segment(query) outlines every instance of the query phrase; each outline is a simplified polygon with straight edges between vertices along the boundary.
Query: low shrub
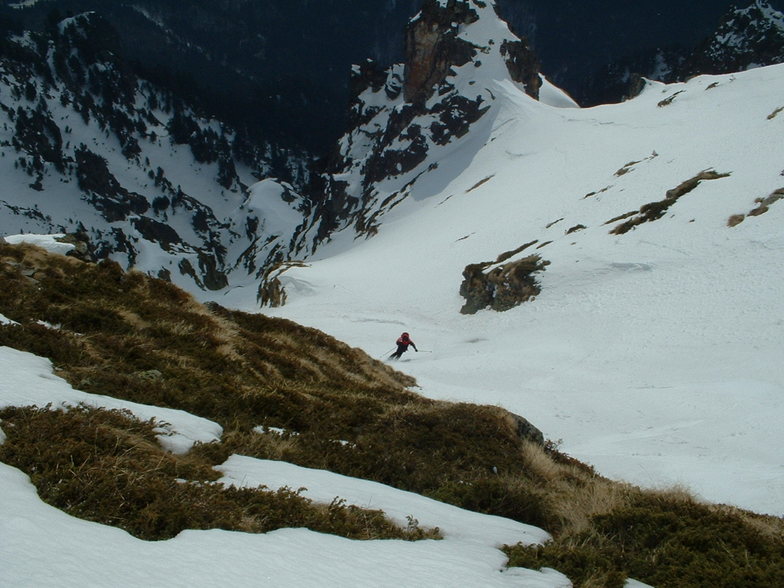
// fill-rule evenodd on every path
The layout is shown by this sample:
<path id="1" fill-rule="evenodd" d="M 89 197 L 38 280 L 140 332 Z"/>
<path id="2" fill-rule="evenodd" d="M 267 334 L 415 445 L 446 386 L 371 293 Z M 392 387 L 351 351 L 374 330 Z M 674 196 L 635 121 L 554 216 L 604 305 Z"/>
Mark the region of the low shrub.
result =
<path id="1" fill-rule="evenodd" d="M 425 530 L 411 524 L 404 528 L 391 522 L 381 511 L 361 509 L 336 498 L 330 505 L 318 505 L 289 488 L 274 490 L 225 487 L 215 482 L 219 475 L 198 452 L 183 457 L 165 453 L 156 442 L 153 422 L 140 422 L 126 413 L 80 407 L 65 411 L 29 407 L 3 409 L 0 414 L 7 440 L 0 448 L 0 460 L 27 472 L 44 501 L 77 517 L 123 528 L 140 539 L 156 540 L 174 537 L 184 529 L 222 529 L 261 533 L 284 527 L 306 527 L 316 531 L 358 539 L 392 538 L 412 540 L 440 537 L 438 530 Z"/>
<path id="2" fill-rule="evenodd" d="M 738 511 L 702 504 L 678 494 L 655 493 L 636 490 L 630 494 L 626 503 L 606 513 L 594 516 L 590 528 L 579 533 L 559 537 L 544 546 L 535 547 L 515 546 L 506 549 L 510 559 L 509 565 L 538 568 L 553 567 L 566 574 L 579 586 L 593 585 L 597 578 L 602 578 L 605 586 L 621 586 L 625 578 L 630 577 L 658 587 L 700 587 L 777 586 L 784 585 L 784 544 L 781 540 L 783 524 L 781 520 L 770 517 L 756 517 L 767 520 L 772 533 L 764 533 L 759 526 L 745 521 Z"/>

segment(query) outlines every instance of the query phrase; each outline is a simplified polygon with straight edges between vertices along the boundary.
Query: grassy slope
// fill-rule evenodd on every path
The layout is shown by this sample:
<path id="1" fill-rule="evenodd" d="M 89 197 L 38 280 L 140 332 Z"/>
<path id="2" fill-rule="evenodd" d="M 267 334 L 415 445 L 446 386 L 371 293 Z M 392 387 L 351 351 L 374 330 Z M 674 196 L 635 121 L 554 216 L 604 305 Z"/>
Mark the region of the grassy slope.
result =
<path id="1" fill-rule="evenodd" d="M 151 425 L 102 411 L 5 410 L 0 415 L 9 439 L 0 449 L 0 459 L 29 473 L 44 499 L 76 515 L 126 528 L 144 538 L 166 538 L 185 528 L 233 528 L 261 532 L 282 526 L 304 526 L 353 537 L 424 536 L 420 529 L 396 529 L 378 514 L 341 506 L 316 506 L 290 492 L 267 493 L 228 491 L 209 483 L 218 476 L 211 467 L 233 453 L 282 460 L 386 483 L 478 511 L 509 517 L 545 528 L 557 537 L 546 548 L 509 547 L 512 565 L 551 566 L 568 573 L 578 586 L 619 586 L 626 575 L 661 586 L 698 585 L 703 577 L 712 586 L 784 584 L 784 523 L 778 519 L 698 503 L 678 492 L 656 494 L 608 481 L 548 445 L 541 447 L 518 437 L 513 419 L 502 408 L 430 401 L 407 390 L 415 381 L 318 331 L 283 320 L 203 306 L 170 284 L 135 273 L 125 273 L 114 263 L 89 264 L 32 247 L 0 245 L 0 312 L 22 326 L 0 326 L 0 344 L 50 357 L 61 375 L 78 389 L 154 405 L 181 409 L 219 422 L 226 430 L 222 443 L 198 446 L 186 457 L 165 455 L 155 443 Z M 257 425 L 283 428 L 299 434 L 255 433 Z M 177 477 L 202 482 L 198 484 L 176 484 Z M 40 320 L 60 327 L 55 330 L 35 323 Z"/>

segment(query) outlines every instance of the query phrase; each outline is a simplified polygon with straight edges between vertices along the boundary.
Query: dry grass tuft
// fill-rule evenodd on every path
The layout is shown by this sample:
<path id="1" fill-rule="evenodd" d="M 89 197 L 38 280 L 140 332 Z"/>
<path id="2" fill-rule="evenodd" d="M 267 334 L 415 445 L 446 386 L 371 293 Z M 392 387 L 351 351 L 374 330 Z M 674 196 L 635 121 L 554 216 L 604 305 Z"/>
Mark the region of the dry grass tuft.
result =
<path id="1" fill-rule="evenodd" d="M 655 221 L 663 217 L 669 209 L 683 196 L 691 192 L 704 181 L 720 179 L 729 176 L 729 173 L 719 173 L 712 170 L 707 170 L 699 173 L 675 187 L 667 191 L 665 199 L 643 205 L 629 220 L 618 225 L 609 232 L 613 234 L 620 235 L 626 233 L 635 227 L 641 224 Z M 617 218 L 625 218 L 629 216 L 628 212 L 627 214 Z"/>

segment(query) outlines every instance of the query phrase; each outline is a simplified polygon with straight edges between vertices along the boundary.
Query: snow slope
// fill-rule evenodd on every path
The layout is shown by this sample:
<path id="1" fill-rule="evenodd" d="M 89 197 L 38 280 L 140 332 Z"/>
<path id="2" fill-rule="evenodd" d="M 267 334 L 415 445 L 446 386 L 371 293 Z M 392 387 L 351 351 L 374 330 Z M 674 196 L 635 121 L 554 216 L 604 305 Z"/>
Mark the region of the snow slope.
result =
<path id="1" fill-rule="evenodd" d="M 784 336 L 784 260 L 783 205 L 773 194 L 784 186 L 784 66 L 771 66 L 733 75 L 702 76 L 674 86 L 649 83 L 641 95 L 625 103 L 588 109 L 560 108 L 534 101 L 508 81 L 494 81 L 492 109 L 411 187 L 411 195 L 384 216 L 378 236 L 357 241 L 351 228 L 338 235 L 303 268 L 289 268 L 282 277 L 289 303 L 270 312 L 323 330 L 378 357 L 386 356 L 400 332 L 407 329 L 422 352 L 408 354 L 396 367 L 416 377 L 425 396 L 500 405 L 529 419 L 568 453 L 595 466 L 602 474 L 649 487 L 684 485 L 706 500 L 736 505 L 759 512 L 784 515 L 784 436 L 780 425 L 784 410 Z M 538 279 L 543 290 L 536 300 L 501 314 L 486 310 L 470 317 L 459 314 L 461 273 L 467 264 L 488 261 L 532 241 L 537 243 L 512 259 L 536 253 L 551 263 Z M 706 170 L 717 172 L 672 204 L 659 220 L 638 225 L 623 235 L 609 233 L 625 220 L 613 220 L 665 199 L 669 191 Z M 253 310 L 255 286 L 237 287 L 218 300 L 223 304 Z M 765 197 L 770 205 L 764 214 L 748 215 Z M 738 226 L 727 226 L 730 216 L 746 214 Z M 385 181 L 380 190 L 396 191 L 393 179 Z M 434 164 L 428 159 L 413 174 Z"/>

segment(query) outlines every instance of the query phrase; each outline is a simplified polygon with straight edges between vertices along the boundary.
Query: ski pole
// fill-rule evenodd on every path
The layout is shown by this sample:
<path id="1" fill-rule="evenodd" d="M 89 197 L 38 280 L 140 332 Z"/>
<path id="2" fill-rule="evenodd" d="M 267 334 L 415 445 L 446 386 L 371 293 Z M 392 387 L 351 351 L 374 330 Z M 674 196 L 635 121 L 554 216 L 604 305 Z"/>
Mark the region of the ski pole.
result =
<path id="1" fill-rule="evenodd" d="M 386 356 L 397 349 L 394 347 L 385 352 L 380 356 L 378 356 L 378 359 L 384 358 Z"/>

